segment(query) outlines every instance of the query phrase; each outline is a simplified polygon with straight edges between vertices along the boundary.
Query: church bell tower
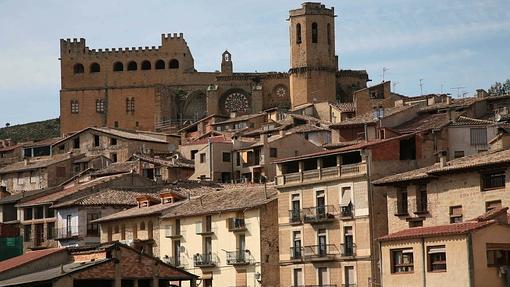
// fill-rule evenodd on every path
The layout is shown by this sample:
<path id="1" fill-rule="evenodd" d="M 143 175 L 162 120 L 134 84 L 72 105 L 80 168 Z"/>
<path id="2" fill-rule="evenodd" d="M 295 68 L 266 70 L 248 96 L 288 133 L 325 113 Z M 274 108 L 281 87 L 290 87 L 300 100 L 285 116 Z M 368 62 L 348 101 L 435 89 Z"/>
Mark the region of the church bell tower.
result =
<path id="1" fill-rule="evenodd" d="M 324 102 L 336 102 L 336 84 L 337 60 L 335 54 L 334 8 L 327 8 L 320 3 L 310 2 L 306 2 L 298 9 L 289 11 L 291 49 L 290 50 L 291 67 L 289 71 L 290 77 L 290 88 L 291 106 L 294 107 L 307 103 Z"/>

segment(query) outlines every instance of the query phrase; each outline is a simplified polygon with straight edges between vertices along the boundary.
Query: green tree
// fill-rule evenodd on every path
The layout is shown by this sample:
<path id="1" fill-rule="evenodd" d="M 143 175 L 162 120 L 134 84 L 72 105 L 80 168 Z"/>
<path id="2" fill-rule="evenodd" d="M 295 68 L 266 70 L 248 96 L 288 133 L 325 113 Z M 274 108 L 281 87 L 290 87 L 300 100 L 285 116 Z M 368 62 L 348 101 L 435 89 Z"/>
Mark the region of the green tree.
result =
<path id="1" fill-rule="evenodd" d="M 496 82 L 490 87 L 488 91 L 489 95 L 494 96 L 496 96 L 510 94 L 510 79 L 507 79 L 504 83 Z"/>

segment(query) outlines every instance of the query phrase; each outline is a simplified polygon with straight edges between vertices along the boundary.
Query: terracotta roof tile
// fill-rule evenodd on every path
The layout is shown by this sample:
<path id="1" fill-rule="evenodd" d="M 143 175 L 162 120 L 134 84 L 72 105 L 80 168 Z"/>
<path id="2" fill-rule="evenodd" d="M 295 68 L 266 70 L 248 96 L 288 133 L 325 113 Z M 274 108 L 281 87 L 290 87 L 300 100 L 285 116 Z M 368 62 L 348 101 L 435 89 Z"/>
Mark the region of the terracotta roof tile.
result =
<path id="1" fill-rule="evenodd" d="M 181 168 L 179 167 L 186 168 L 194 168 L 194 161 L 186 159 L 181 156 L 177 154 L 171 156 L 167 158 L 158 158 L 140 154 L 133 154 L 133 158 L 143 161 L 168 167 Z"/>
<path id="2" fill-rule="evenodd" d="M 335 104 L 331 104 L 340 110 L 340 111 L 345 112 L 355 112 L 356 110 L 354 103 L 333 103 Z"/>
<path id="3" fill-rule="evenodd" d="M 374 117 L 372 112 L 369 112 L 364 114 L 358 115 L 352 118 L 347 119 L 341 122 L 330 125 L 330 127 L 340 127 L 354 125 L 358 125 L 368 123 L 375 123 Z M 402 106 L 387 108 L 384 109 L 384 117 L 388 117 L 406 110 L 415 107 L 411 105 L 406 105 L 408 106 Z"/>
<path id="4" fill-rule="evenodd" d="M 213 143 L 231 143 L 231 140 L 227 137 L 224 135 L 220 135 L 218 136 L 214 136 L 203 138 L 184 144 L 182 145 L 195 145 Z"/>
<path id="5" fill-rule="evenodd" d="M 392 129 L 400 133 L 406 133 L 422 131 L 439 129 L 447 125 L 450 121 L 449 117 L 447 113 L 440 113 L 436 114 L 426 114 L 420 115 L 413 119 L 398 126 Z"/>
<path id="6" fill-rule="evenodd" d="M 92 176 L 104 176 L 131 172 L 135 167 L 135 163 L 132 161 L 128 161 L 124 162 L 117 162 L 109 164 L 108 166 L 100 170 L 91 173 Z"/>
<path id="7" fill-rule="evenodd" d="M 35 251 L 29 251 L 22 255 L 5 260 L 0 262 L 0 273 L 4 272 L 11 269 L 21 266 L 32 261 L 37 260 L 49 255 L 67 250 L 64 248 L 49 248 L 51 249 L 46 249 Z"/>
<path id="8" fill-rule="evenodd" d="M 460 235 L 469 233 L 481 228 L 484 228 L 496 222 L 490 219 L 490 221 L 476 222 L 471 222 L 457 223 L 445 225 L 438 226 L 424 227 L 418 227 L 406 229 L 378 238 L 379 241 L 389 241 L 404 240 L 421 238 L 428 237 L 437 237 L 453 235 Z"/>
<path id="9" fill-rule="evenodd" d="M 17 172 L 42 168 L 64 161 L 71 158 L 69 154 L 57 154 L 59 155 L 54 155 L 50 157 L 46 157 L 38 159 L 30 159 L 26 165 L 24 160 L 22 161 L 11 164 L 0 169 L 0 174 L 10 173 L 13 172 Z"/>
<path id="10" fill-rule="evenodd" d="M 475 125 L 480 126 L 484 126 L 493 125 L 497 123 L 489 120 L 484 120 L 467 117 L 463 116 L 459 116 L 457 120 L 452 122 L 451 125 L 452 126 L 471 126 Z"/>

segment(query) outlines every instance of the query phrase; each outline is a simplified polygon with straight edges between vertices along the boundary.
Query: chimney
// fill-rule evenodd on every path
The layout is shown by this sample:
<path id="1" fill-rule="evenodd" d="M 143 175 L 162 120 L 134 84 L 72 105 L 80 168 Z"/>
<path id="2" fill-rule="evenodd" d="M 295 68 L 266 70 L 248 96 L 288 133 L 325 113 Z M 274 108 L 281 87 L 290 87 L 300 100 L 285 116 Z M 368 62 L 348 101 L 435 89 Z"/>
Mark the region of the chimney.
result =
<path id="1" fill-rule="evenodd" d="M 452 103 L 451 100 L 452 100 L 450 96 L 447 96 L 446 99 L 446 104 L 450 105 Z"/>
<path id="2" fill-rule="evenodd" d="M 439 160 L 440 166 L 441 168 L 446 166 L 447 160 L 448 162 L 447 157 L 447 151 L 443 150 L 441 152 L 440 150 L 438 154 L 439 156 Z"/>
<path id="3" fill-rule="evenodd" d="M 260 141 L 264 143 L 264 144 L 267 143 L 267 134 L 261 133 L 260 136 Z"/>
<path id="4" fill-rule="evenodd" d="M 479 99 L 483 99 L 487 97 L 488 95 L 487 91 L 486 91 L 483 89 L 478 89 L 476 90 L 477 94 L 477 98 Z"/>
<path id="5" fill-rule="evenodd" d="M 27 157 L 25 157 L 24 160 L 24 165 L 27 166 L 30 164 L 30 159 Z"/>

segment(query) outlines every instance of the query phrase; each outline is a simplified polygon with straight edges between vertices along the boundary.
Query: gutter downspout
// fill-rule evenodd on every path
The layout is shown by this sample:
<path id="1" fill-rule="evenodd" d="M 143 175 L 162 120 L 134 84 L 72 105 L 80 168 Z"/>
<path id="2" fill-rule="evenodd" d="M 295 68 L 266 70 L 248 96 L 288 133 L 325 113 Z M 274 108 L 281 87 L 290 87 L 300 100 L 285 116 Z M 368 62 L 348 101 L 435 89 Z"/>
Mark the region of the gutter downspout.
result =
<path id="1" fill-rule="evenodd" d="M 468 270 L 469 274 L 468 281 L 468 285 L 469 287 L 473 287 L 474 285 L 474 262 L 473 253 L 472 238 L 472 234 L 470 233 L 468 233 L 467 239 L 467 243 L 468 263 Z"/>
<path id="2" fill-rule="evenodd" d="M 370 242 L 374 242 L 375 238 L 374 233 L 374 224 L 375 219 L 374 215 L 373 196 L 373 187 L 371 181 L 371 152 L 367 149 L 363 150 L 367 153 L 366 157 L 367 173 L 368 194 L 369 218 L 370 224 L 369 222 Z M 375 271 L 377 269 L 377 265 L 373 252 L 374 246 L 375 245 L 371 244 L 371 252 L 370 256 L 372 261 L 371 266 L 372 271 Z M 381 254 L 378 255 L 377 262 L 381 258 Z M 377 272 L 370 272 L 374 275 L 377 274 Z M 371 278 L 373 283 L 375 281 L 374 278 Z M 379 282 L 380 280 L 382 278 L 379 278 Z"/>
<path id="3" fill-rule="evenodd" d="M 424 238 L 421 238 L 422 256 L 422 266 L 423 266 L 422 270 L 423 280 L 423 285 L 421 286 L 425 287 L 427 286 L 426 279 L 426 269 L 427 269 L 425 257 L 426 257 L 425 247 L 424 242 Z"/>

